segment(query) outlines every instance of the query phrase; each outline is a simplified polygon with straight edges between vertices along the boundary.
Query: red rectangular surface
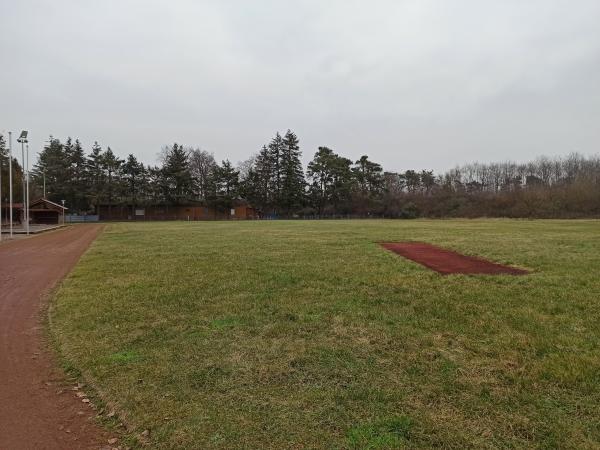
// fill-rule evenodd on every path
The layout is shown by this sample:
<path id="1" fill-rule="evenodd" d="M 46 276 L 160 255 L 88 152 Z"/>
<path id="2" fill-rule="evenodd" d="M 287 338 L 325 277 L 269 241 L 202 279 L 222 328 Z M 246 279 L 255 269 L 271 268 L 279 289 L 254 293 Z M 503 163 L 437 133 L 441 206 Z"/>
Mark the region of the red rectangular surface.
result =
<path id="1" fill-rule="evenodd" d="M 385 248 L 442 274 L 499 274 L 520 275 L 527 274 L 528 271 L 499 264 L 480 258 L 463 255 L 453 251 L 437 247 L 426 243 L 412 242 L 401 242 L 395 243 L 382 243 L 381 245 Z"/>

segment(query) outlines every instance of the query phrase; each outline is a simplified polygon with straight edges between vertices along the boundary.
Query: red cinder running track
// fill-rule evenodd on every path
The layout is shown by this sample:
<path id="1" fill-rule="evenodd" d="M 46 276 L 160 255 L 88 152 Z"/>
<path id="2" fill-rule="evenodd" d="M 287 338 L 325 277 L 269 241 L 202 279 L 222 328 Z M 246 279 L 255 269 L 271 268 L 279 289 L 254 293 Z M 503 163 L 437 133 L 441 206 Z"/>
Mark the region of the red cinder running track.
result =
<path id="1" fill-rule="evenodd" d="M 75 396 L 75 392 L 65 385 L 64 375 L 57 365 L 44 341 L 42 325 L 44 307 L 49 292 L 73 267 L 101 230 L 101 225 L 77 225 L 31 237 L 0 244 L 0 450 L 56 450 L 99 449 L 107 442 L 107 436 L 92 420 L 93 410 Z"/>
<path id="2" fill-rule="evenodd" d="M 383 247 L 404 257 L 414 261 L 439 273 L 444 275 L 453 274 L 494 274 L 523 275 L 529 273 L 525 270 L 494 263 L 485 259 L 463 255 L 453 251 L 437 247 L 430 244 L 417 242 L 391 242 L 389 243 L 380 243 Z"/>

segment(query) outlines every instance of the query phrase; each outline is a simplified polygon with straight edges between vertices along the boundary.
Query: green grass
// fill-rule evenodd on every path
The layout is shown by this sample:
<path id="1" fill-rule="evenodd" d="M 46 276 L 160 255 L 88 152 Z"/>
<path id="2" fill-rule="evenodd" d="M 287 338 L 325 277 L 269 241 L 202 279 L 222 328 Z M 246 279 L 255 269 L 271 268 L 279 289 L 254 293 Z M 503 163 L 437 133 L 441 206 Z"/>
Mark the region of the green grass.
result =
<path id="1" fill-rule="evenodd" d="M 51 330 L 69 364 L 76 366 L 134 433 L 149 429 L 152 449 L 271 449 L 294 448 L 363 449 L 415 448 L 600 448 L 600 221 L 515 221 L 511 220 L 379 221 L 304 221 L 110 224 L 59 289 L 51 313 Z M 420 240 L 533 270 L 528 276 L 442 276 L 380 248 L 377 241 Z"/>

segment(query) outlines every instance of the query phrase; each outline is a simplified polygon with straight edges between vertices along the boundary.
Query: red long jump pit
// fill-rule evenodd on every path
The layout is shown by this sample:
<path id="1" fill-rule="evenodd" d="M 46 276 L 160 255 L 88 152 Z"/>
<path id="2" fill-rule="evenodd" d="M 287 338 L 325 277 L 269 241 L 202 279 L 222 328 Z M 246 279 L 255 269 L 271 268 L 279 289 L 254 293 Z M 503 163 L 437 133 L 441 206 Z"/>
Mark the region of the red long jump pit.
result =
<path id="1" fill-rule="evenodd" d="M 416 262 L 443 275 L 454 274 L 497 274 L 520 275 L 528 274 L 528 271 L 495 263 L 484 259 L 460 254 L 453 251 L 437 247 L 426 243 L 414 242 L 401 242 L 395 243 L 380 243 L 383 247 L 406 258 Z"/>

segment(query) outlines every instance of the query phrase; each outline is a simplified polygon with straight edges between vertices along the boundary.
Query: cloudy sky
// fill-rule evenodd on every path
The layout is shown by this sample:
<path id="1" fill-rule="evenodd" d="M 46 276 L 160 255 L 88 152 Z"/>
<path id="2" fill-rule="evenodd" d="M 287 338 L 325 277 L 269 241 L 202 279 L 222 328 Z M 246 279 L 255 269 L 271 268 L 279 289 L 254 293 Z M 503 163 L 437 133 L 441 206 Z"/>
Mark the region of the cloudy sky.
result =
<path id="1" fill-rule="evenodd" d="M 431 168 L 440 171 L 468 161 L 525 160 L 542 154 L 562 155 L 576 150 L 586 155 L 600 153 L 600 0 L 289 0 L 53 1 L 0 0 L 0 131 L 29 129 L 32 148 L 39 151 L 48 135 L 80 137 L 87 150 L 95 140 L 122 156 L 133 153 L 146 163 L 154 163 L 161 146 L 175 141 L 214 152 L 217 158 L 241 161 L 257 150 L 277 131 L 294 130 L 299 136 L 306 163 L 321 144 L 354 159 L 366 153 L 390 170 Z"/>

